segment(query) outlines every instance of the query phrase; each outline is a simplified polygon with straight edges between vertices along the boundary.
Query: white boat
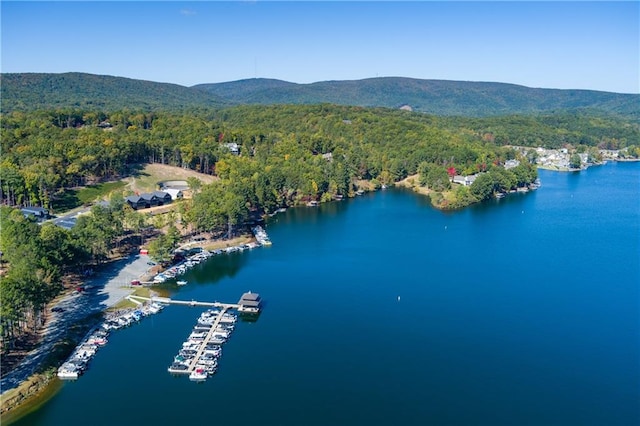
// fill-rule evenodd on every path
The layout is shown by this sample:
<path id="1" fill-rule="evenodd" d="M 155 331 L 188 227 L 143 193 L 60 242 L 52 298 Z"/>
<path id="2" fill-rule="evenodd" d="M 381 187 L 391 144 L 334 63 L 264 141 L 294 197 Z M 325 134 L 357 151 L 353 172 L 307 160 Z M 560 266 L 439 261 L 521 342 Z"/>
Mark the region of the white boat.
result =
<path id="1" fill-rule="evenodd" d="M 60 366 L 58 370 L 57 375 L 60 379 L 77 379 L 83 370 L 77 365 L 71 362 L 66 362 L 61 366 Z"/>
<path id="2" fill-rule="evenodd" d="M 60 379 L 77 379 L 79 376 L 78 370 L 60 367 L 58 370 L 57 375 Z"/>
<path id="3" fill-rule="evenodd" d="M 202 381 L 207 379 L 208 375 L 208 374 L 204 369 L 200 368 L 198 368 L 191 372 L 189 376 L 189 379 L 193 381 Z"/>
<path id="4" fill-rule="evenodd" d="M 178 280 L 177 283 L 178 286 L 183 286 L 187 284 L 187 281 L 183 280 Z"/>

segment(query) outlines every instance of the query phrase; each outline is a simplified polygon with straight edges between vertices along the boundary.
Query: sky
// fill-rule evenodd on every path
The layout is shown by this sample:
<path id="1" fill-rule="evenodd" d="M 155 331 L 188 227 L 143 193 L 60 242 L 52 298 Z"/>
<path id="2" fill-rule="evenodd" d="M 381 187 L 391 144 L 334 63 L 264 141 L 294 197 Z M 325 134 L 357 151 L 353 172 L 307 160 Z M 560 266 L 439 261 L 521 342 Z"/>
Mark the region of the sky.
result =
<path id="1" fill-rule="evenodd" d="M 187 86 L 252 78 L 271 78 L 300 83 L 334 80 L 356 80 L 373 77 L 396 76 L 427 79 L 504 82 L 539 88 L 584 89 L 624 93 L 640 93 L 640 4 L 637 0 L 617 2 L 497 1 L 493 2 L 429 1 L 392 2 L 292 1 L 207 1 L 185 2 L 157 1 L 81 1 L 59 2 L 11 1 L 1 0 L 0 4 L 1 24 L 1 72 L 82 72 L 177 84 Z"/>

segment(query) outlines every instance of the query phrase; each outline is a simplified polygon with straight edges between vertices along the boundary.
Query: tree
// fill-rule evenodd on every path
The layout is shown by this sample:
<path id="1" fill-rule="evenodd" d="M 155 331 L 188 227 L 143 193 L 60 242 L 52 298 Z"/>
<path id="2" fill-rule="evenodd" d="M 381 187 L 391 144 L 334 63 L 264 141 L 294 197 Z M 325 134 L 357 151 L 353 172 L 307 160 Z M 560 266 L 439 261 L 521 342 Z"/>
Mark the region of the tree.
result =
<path id="1" fill-rule="evenodd" d="M 202 181 L 196 177 L 190 176 L 186 180 L 190 190 L 192 191 L 192 195 L 196 193 L 201 189 L 202 185 Z"/>
<path id="2" fill-rule="evenodd" d="M 569 164 L 570 168 L 574 169 L 578 169 L 581 168 L 582 162 L 580 155 L 577 153 L 573 153 L 570 157 Z"/>
<path id="3" fill-rule="evenodd" d="M 470 193 L 477 199 L 481 201 L 491 198 L 496 187 L 496 182 L 493 176 L 489 173 L 481 173 L 470 186 Z"/>

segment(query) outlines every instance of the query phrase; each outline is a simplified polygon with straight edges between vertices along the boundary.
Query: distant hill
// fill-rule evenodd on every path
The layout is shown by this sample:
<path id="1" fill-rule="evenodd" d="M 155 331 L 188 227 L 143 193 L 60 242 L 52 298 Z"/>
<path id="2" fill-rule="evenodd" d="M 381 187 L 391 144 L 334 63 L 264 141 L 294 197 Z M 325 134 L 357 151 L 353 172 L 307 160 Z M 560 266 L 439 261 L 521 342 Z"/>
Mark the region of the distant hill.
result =
<path id="1" fill-rule="evenodd" d="M 193 87 L 224 98 L 233 103 L 248 104 L 308 104 L 327 103 L 367 107 L 410 108 L 415 111 L 441 115 L 487 116 L 549 112 L 560 110 L 589 110 L 630 117 L 640 117 L 640 95 L 581 90 L 542 89 L 502 83 L 437 80 L 426 80 L 397 77 L 384 77 L 347 81 L 327 81 L 308 84 L 296 84 L 278 80 L 262 79 L 249 79 L 226 83 L 202 84 Z"/>
<path id="2" fill-rule="evenodd" d="M 299 84 L 273 79 L 250 79 L 221 83 L 196 85 L 191 87 L 118 77 L 80 73 L 45 74 L 41 73 L 0 73 L 1 103 L 2 111 L 60 108 L 75 108 L 99 110 L 173 110 L 204 107 L 221 107 L 242 104 L 314 104 L 327 103 L 351 106 L 401 108 L 438 115 L 486 116 L 578 111 L 640 119 L 640 95 L 581 90 L 539 89 L 504 83 L 427 80 L 397 77 L 389 77 L 344 81 L 327 81 L 308 84 Z"/>
<path id="3" fill-rule="evenodd" d="M 149 110 L 156 109 L 172 110 L 199 107 L 224 106 L 225 102 L 214 95 L 184 86 L 118 77 L 80 73 L 51 74 L 47 73 L 2 73 L 0 77 L 1 108 L 3 112 L 18 110 L 27 111 L 37 109 L 62 108 L 74 108 L 108 110 L 131 109 Z"/>

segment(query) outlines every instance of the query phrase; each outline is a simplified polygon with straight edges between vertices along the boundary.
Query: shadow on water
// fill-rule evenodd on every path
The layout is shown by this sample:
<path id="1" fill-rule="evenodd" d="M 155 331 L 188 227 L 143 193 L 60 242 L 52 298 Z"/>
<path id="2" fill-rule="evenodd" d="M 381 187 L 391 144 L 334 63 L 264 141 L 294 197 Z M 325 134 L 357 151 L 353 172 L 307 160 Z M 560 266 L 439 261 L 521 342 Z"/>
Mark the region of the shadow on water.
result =
<path id="1" fill-rule="evenodd" d="M 241 313 L 239 314 L 239 318 L 242 322 L 253 323 L 257 322 L 260 317 L 261 313 L 261 312 L 257 313 Z M 265 305 L 263 301 L 262 308 L 260 309 L 264 309 Z"/>
<path id="2" fill-rule="evenodd" d="M 302 221 L 305 223 L 316 223 L 321 216 L 333 216 L 344 213 L 351 204 L 358 199 L 346 199 L 342 201 L 334 201 L 326 203 L 323 203 L 316 207 L 299 206 L 290 208 L 284 213 L 278 214 L 268 219 L 265 226 L 273 225 L 275 223 L 287 224 L 292 223 L 299 223 Z"/>
<path id="3" fill-rule="evenodd" d="M 221 254 L 211 258 L 202 264 L 194 268 L 190 271 L 189 278 L 190 283 L 204 285 L 215 284 L 226 278 L 233 278 L 238 274 L 242 267 L 246 265 L 250 253 L 240 252 L 226 254 Z"/>

